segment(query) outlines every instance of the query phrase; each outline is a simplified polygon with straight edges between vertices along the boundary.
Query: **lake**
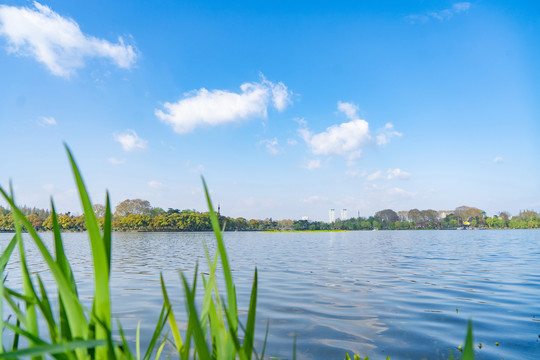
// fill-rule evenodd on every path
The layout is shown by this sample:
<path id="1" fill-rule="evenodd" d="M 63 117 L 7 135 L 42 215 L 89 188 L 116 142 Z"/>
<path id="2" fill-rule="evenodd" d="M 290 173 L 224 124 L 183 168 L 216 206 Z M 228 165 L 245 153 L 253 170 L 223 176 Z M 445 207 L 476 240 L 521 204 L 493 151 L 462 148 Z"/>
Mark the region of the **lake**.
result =
<path id="1" fill-rule="evenodd" d="M 448 358 L 450 349 L 457 355 L 457 347 L 464 342 L 468 318 L 472 319 L 477 359 L 540 359 L 540 230 L 488 230 L 484 231 L 367 231 L 332 233 L 263 233 L 237 232 L 225 233 L 225 240 L 237 289 L 240 314 L 245 318 L 255 266 L 259 272 L 259 287 L 256 344 L 260 350 L 268 320 L 270 324 L 266 354 L 280 358 L 292 358 L 293 337 L 296 332 L 298 359 L 344 359 L 345 351 L 376 359 L 443 359 Z M 137 324 L 140 320 L 142 336 L 149 339 L 163 304 L 158 274 L 163 273 L 178 318 L 183 319 L 183 300 L 178 271 L 185 271 L 191 276 L 198 261 L 203 272 L 207 269 L 203 243 L 214 253 L 215 243 L 212 233 L 115 233 L 113 240 L 112 301 L 114 314 L 121 322 L 130 340 L 134 341 Z M 66 233 L 64 237 L 67 255 L 72 264 L 82 297 L 90 304 L 93 291 L 90 250 L 86 233 Z M 27 242 L 30 271 L 51 279 L 37 251 Z M 20 289 L 19 267 L 16 255 L 8 265 L 8 286 Z M 0 244 L 3 249 L 13 234 L 1 233 Z M 51 233 L 43 234 L 51 244 Z"/>

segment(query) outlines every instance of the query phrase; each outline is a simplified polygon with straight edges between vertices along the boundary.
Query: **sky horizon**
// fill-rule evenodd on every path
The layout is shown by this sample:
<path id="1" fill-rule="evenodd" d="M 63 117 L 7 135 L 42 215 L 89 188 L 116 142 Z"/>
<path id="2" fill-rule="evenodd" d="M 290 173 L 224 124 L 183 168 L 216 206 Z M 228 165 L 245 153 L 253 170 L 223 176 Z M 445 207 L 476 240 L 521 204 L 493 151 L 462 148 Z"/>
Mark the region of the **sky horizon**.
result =
<path id="1" fill-rule="evenodd" d="M 63 142 L 72 149 L 94 203 L 103 203 L 108 189 L 113 207 L 125 199 L 142 198 L 156 207 L 207 211 L 200 176 L 205 176 L 214 204 L 220 203 L 222 214 L 230 217 L 328 220 L 329 208 L 348 209 L 349 216 L 369 216 L 382 209 L 404 210 L 417 209 L 451 210 L 463 205 L 478 207 L 492 215 L 504 210 L 514 215 L 525 209 L 540 211 L 540 140 L 540 66 L 540 2 L 473 1 L 285 2 L 168 1 L 150 4 L 142 1 L 126 2 L 0 1 L 0 145 L 0 184 L 5 190 L 12 178 L 17 204 L 48 209 L 51 195 L 59 212 L 81 213 Z"/>

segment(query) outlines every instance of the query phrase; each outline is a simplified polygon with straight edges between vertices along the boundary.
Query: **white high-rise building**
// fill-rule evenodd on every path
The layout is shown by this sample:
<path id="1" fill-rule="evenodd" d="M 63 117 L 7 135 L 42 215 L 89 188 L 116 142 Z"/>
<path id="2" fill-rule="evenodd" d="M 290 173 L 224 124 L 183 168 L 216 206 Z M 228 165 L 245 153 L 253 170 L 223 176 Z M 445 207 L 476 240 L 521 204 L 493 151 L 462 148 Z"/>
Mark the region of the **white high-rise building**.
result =
<path id="1" fill-rule="evenodd" d="M 347 220 L 348 218 L 347 209 L 341 209 L 341 217 L 340 217 L 342 221 Z"/>
<path id="2" fill-rule="evenodd" d="M 329 214 L 329 222 L 331 223 L 335 222 L 335 209 L 330 209 Z"/>

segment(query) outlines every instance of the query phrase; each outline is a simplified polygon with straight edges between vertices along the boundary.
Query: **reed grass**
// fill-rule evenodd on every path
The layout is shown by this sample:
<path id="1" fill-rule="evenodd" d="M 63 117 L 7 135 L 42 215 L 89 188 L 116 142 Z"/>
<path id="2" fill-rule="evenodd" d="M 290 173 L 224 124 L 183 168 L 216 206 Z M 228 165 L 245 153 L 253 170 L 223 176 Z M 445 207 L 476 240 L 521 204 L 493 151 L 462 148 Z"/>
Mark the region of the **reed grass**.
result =
<path id="1" fill-rule="evenodd" d="M 185 296 L 185 309 L 188 320 L 186 330 L 180 329 L 173 311 L 165 282 L 161 275 L 161 286 L 163 297 L 163 305 L 147 350 L 142 354 L 139 327 L 136 336 L 135 350 L 131 350 L 120 322 L 113 335 L 110 290 L 112 217 L 108 192 L 106 196 L 106 210 L 102 230 L 97 220 L 81 174 L 69 148 L 65 147 L 75 180 L 84 214 L 92 255 L 95 291 L 91 309 L 86 309 L 79 296 L 75 277 L 65 253 L 57 215 L 51 199 L 54 246 L 54 252 L 50 251 L 30 222 L 16 204 L 11 185 L 9 193 L 0 187 L 0 193 L 12 209 L 16 232 L 0 257 L 0 332 L 2 339 L 0 350 L 0 359 L 17 359 L 23 357 L 38 360 L 49 358 L 64 360 L 101 359 L 117 359 L 140 360 L 159 359 L 163 352 L 166 342 L 170 341 L 180 359 L 234 359 L 247 360 L 264 358 L 268 331 L 267 323 L 265 339 L 260 354 L 255 351 L 254 345 L 258 285 L 258 273 L 255 267 L 246 325 L 241 324 L 238 317 L 237 297 L 227 254 L 217 216 L 213 208 L 206 183 L 202 178 L 211 221 L 217 244 L 217 250 L 213 257 L 205 250 L 209 271 L 208 275 L 201 274 L 204 290 L 200 311 L 196 305 L 196 291 L 199 274 L 197 265 L 191 284 L 183 273 L 179 273 Z M 39 274 L 33 277 L 28 266 L 22 232 L 27 232 L 31 241 L 35 244 L 53 278 L 57 294 L 55 307 Z M 5 267 L 17 246 L 19 253 L 23 288 L 21 293 L 5 285 Z M 472 332 L 470 322 L 462 360 L 473 360 Z M 218 261 L 221 266 L 226 292 L 222 295 L 218 289 Z M 6 304 L 14 319 L 4 319 Z M 293 342 L 292 358 L 296 359 L 296 337 Z M 164 330 L 167 324 L 169 328 L 165 335 Z M 12 331 L 10 339 L 6 330 Z M 47 326 L 38 326 L 41 321 Z M 361 357 L 354 355 L 355 360 Z"/>

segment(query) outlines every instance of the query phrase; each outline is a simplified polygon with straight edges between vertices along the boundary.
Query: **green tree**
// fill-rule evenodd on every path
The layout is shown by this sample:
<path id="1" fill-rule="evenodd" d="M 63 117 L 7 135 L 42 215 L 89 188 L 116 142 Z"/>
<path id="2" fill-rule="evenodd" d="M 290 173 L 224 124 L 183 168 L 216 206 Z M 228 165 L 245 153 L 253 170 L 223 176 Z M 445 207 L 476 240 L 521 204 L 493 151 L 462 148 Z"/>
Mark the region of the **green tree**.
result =
<path id="1" fill-rule="evenodd" d="M 151 211 L 151 206 L 149 201 L 140 199 L 132 199 L 134 200 L 127 199 L 117 205 L 114 215 L 118 217 L 124 217 L 130 215 L 150 215 Z"/>

